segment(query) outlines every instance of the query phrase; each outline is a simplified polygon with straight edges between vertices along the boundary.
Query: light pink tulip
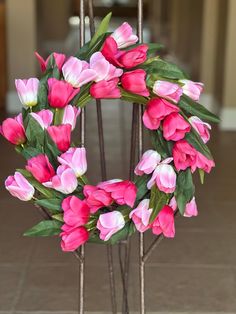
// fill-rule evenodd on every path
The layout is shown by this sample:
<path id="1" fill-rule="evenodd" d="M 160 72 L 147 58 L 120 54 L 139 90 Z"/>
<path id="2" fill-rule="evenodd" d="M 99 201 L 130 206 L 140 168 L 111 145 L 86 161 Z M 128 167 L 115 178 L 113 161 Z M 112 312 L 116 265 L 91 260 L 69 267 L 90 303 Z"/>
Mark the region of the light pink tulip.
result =
<path id="1" fill-rule="evenodd" d="M 76 125 L 77 119 L 77 118 L 81 111 L 81 109 L 71 105 L 67 105 L 64 109 L 63 117 L 62 122 L 62 124 L 70 124 L 72 128 L 73 131 Z"/>
<path id="2" fill-rule="evenodd" d="M 169 204 L 169 206 L 173 209 L 174 213 L 176 211 L 178 206 L 177 207 L 177 203 L 175 197 L 173 196 L 170 201 Z"/>
<path id="3" fill-rule="evenodd" d="M 86 202 L 87 201 L 82 200 L 75 196 L 70 196 L 66 198 L 65 198 L 62 203 L 62 208 L 64 212 L 63 219 L 66 224 L 72 227 L 77 227 L 85 225 L 88 222 L 90 214 L 89 208 Z"/>
<path id="4" fill-rule="evenodd" d="M 79 177 L 83 175 L 87 170 L 86 150 L 85 148 L 77 148 L 71 147 L 70 149 L 58 157 L 58 160 L 61 164 L 66 166 L 72 169 L 77 177 Z"/>
<path id="5" fill-rule="evenodd" d="M 55 63 L 60 72 L 63 64 L 66 58 L 67 57 L 63 54 L 54 52 L 52 55 L 54 57 Z M 51 55 L 48 56 L 46 60 L 44 60 L 36 51 L 35 54 L 39 62 L 41 69 L 42 72 L 45 72 L 47 68 Z"/>
<path id="6" fill-rule="evenodd" d="M 54 168 L 53 167 L 49 161 L 49 160 L 47 156 L 48 155 L 40 154 L 36 156 L 31 158 L 27 161 L 27 164 L 26 168 L 34 177 L 37 180 L 41 183 L 49 181 L 55 174 Z"/>
<path id="7" fill-rule="evenodd" d="M 45 186 L 54 189 L 64 194 L 69 194 L 73 192 L 77 187 L 78 184 L 76 176 L 73 170 L 63 165 L 62 165 L 57 168 L 57 170 L 56 175 L 52 177 L 51 181 L 49 181 L 42 184 Z"/>
<path id="8" fill-rule="evenodd" d="M 66 224 L 64 224 L 61 229 L 62 229 L 62 231 L 60 235 L 61 237 L 61 247 L 64 252 L 72 252 L 79 248 L 81 245 L 88 241 L 89 237 L 89 233 L 86 228 L 82 227 L 76 227 L 76 228 L 69 226 Z"/>
<path id="9" fill-rule="evenodd" d="M 90 209 L 90 212 L 93 213 L 97 212 L 100 208 L 104 207 L 109 206 L 113 203 L 113 200 L 110 194 L 110 193 L 107 192 L 95 186 L 89 185 L 85 185 L 83 191 L 87 203 Z"/>
<path id="10" fill-rule="evenodd" d="M 141 159 L 134 170 L 135 174 L 140 176 L 144 174 L 149 174 L 153 172 L 156 167 L 160 162 L 161 161 L 161 157 L 159 153 L 153 150 L 148 150 L 142 155 Z"/>
<path id="11" fill-rule="evenodd" d="M 183 84 L 182 89 L 183 89 L 183 93 L 185 94 L 195 101 L 198 101 L 203 90 L 204 84 L 199 82 L 194 82 L 190 80 L 180 80 L 179 82 Z"/>
<path id="12" fill-rule="evenodd" d="M 178 103 L 182 94 L 182 88 L 177 84 L 166 81 L 161 81 L 159 80 L 155 82 L 153 88 L 153 92 L 160 97 L 164 98 L 173 102 Z"/>
<path id="13" fill-rule="evenodd" d="M 201 119 L 196 116 L 193 116 L 189 118 L 189 121 L 193 127 L 201 137 L 204 143 L 206 143 L 208 142 L 210 138 L 210 134 L 209 130 L 211 130 L 211 125 L 207 123 L 202 121 Z"/>
<path id="14" fill-rule="evenodd" d="M 30 114 L 40 125 L 43 129 L 47 129 L 51 124 L 53 120 L 53 115 L 52 111 L 51 111 L 47 109 L 44 109 L 38 112 L 34 112 L 30 113 Z"/>
<path id="15" fill-rule="evenodd" d="M 149 221 L 152 211 L 153 210 L 149 208 L 149 204 L 150 200 L 149 199 L 145 199 L 141 201 L 135 209 L 130 212 L 129 217 L 134 223 L 137 230 L 142 233 L 143 232 L 144 232 L 150 228 Z"/>
<path id="16" fill-rule="evenodd" d="M 152 230 L 153 234 L 158 235 L 163 234 L 165 237 L 172 238 L 175 236 L 174 214 L 172 208 L 167 205 L 165 205 L 159 213 L 152 225 Z"/>
<path id="17" fill-rule="evenodd" d="M 114 212 L 111 212 L 103 214 L 100 215 L 97 224 L 97 229 L 100 230 L 100 239 L 104 241 L 108 241 L 111 237 L 112 235 L 116 233 L 120 230 L 125 226 L 125 221 L 123 216 L 121 212 L 117 211 L 112 211 Z"/>
<path id="18" fill-rule="evenodd" d="M 11 143 L 15 145 L 17 145 L 24 144 L 26 141 L 26 136 L 23 124 L 22 115 L 23 114 L 20 114 L 13 118 L 7 118 L 7 119 L 3 121 L 2 125 L 0 127 L 0 134 L 4 137 Z"/>
<path id="19" fill-rule="evenodd" d="M 35 190 L 34 188 L 22 174 L 18 172 L 15 172 L 14 176 L 10 176 L 6 179 L 5 184 L 6 189 L 10 192 L 11 195 L 23 201 L 27 201 L 31 200 L 35 192 Z"/>
<path id="20" fill-rule="evenodd" d="M 85 61 L 79 60 L 78 58 L 74 57 L 70 57 L 64 64 L 62 68 L 62 72 L 65 80 L 66 81 L 76 88 L 80 87 L 94 80 L 96 76 L 96 72 L 94 70 L 90 69 L 89 68 L 89 64 Z"/>
<path id="21" fill-rule="evenodd" d="M 186 133 L 190 132 L 191 128 L 190 124 L 178 113 L 171 113 L 171 114 L 167 116 L 164 120 L 163 125 L 163 134 L 164 138 L 168 141 L 173 140 L 171 141 L 176 141 L 180 140 L 184 138 Z"/>
<path id="22" fill-rule="evenodd" d="M 173 167 L 170 165 L 164 160 L 162 163 L 157 166 L 151 178 L 147 184 L 147 188 L 151 189 L 155 182 L 160 191 L 162 191 L 166 193 L 172 193 L 175 191 L 176 185 L 176 174 Z M 172 158 L 169 158 L 168 162 L 170 162 Z"/>
<path id="23" fill-rule="evenodd" d="M 15 82 L 16 89 L 21 102 L 24 105 L 30 107 L 37 105 L 37 101 L 39 84 L 39 80 L 36 78 L 31 78 L 27 80 L 16 79 Z"/>
<path id="24" fill-rule="evenodd" d="M 194 196 L 190 202 L 186 204 L 185 213 L 184 211 L 184 216 L 187 217 L 197 216 L 198 214 L 197 204 L 196 203 L 195 198 Z"/>
<path id="25" fill-rule="evenodd" d="M 133 35 L 133 30 L 131 26 L 126 22 L 125 22 L 120 26 L 113 32 L 111 36 L 116 42 L 119 49 L 122 48 L 124 48 L 134 44 L 138 41 L 138 37 L 134 34 Z"/>

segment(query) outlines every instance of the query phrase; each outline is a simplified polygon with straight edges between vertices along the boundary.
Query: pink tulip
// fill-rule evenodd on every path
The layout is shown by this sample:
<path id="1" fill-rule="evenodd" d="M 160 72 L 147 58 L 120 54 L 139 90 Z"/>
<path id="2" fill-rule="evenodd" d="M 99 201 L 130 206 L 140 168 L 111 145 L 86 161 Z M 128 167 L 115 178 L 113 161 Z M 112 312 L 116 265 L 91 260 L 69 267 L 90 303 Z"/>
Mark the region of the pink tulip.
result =
<path id="1" fill-rule="evenodd" d="M 164 98 L 173 102 L 178 103 L 182 94 L 182 88 L 177 84 L 166 81 L 162 81 L 158 80 L 159 81 L 156 81 L 153 87 L 153 92 L 160 97 Z"/>
<path id="2" fill-rule="evenodd" d="M 6 179 L 5 184 L 6 189 L 10 192 L 11 195 L 23 201 L 28 201 L 32 199 L 35 192 L 35 191 L 34 187 L 30 184 L 22 174 L 18 172 L 15 172 L 14 176 L 10 176 Z"/>
<path id="3" fill-rule="evenodd" d="M 48 127 L 48 129 L 47 130 L 50 136 L 55 143 L 58 149 L 63 152 L 67 151 L 69 149 L 71 140 L 71 125 L 69 124 L 63 124 L 65 125 L 52 126 Z"/>
<path id="4" fill-rule="evenodd" d="M 149 96 L 149 91 L 147 88 L 145 79 L 146 75 L 146 73 L 145 71 L 141 69 L 138 69 L 136 70 L 124 73 L 121 78 L 121 83 L 123 88 L 129 92 L 144 96 L 146 97 Z"/>
<path id="5" fill-rule="evenodd" d="M 148 129 L 155 130 L 159 128 L 161 120 L 163 120 L 165 117 L 174 112 L 178 112 L 179 110 L 178 106 L 173 105 L 166 100 L 165 99 L 157 98 L 153 98 L 153 99 L 149 101 L 146 107 L 146 109 L 143 116 L 143 122 L 144 124 Z"/>
<path id="6" fill-rule="evenodd" d="M 143 232 L 144 232 L 150 228 L 149 222 L 152 211 L 153 210 L 149 208 L 149 204 L 150 200 L 149 199 L 145 199 L 141 201 L 135 209 L 130 212 L 129 217 L 133 222 L 134 223 L 137 230 L 142 233 Z"/>
<path id="7" fill-rule="evenodd" d="M 191 98 L 195 101 L 198 101 L 202 92 L 204 86 L 203 83 L 198 82 L 194 82 L 190 80 L 180 80 L 179 82 L 183 84 L 182 89 L 183 89 L 183 93 L 190 97 Z"/>
<path id="8" fill-rule="evenodd" d="M 46 155 L 40 154 L 40 155 L 30 158 L 27 162 L 27 164 L 26 168 L 34 177 L 37 180 L 41 183 L 49 181 L 55 174 L 55 171 L 53 167 L 50 163 L 48 158 Z"/>
<path id="9" fill-rule="evenodd" d="M 34 112 L 30 113 L 30 114 L 40 125 L 43 129 L 47 129 L 51 124 L 53 120 L 53 115 L 52 111 L 51 111 L 47 109 L 44 109 L 38 112 Z"/>
<path id="10" fill-rule="evenodd" d="M 62 68 L 62 71 L 65 81 L 71 84 L 73 87 L 78 88 L 92 81 L 96 78 L 96 73 L 93 69 L 89 69 L 89 64 L 85 61 L 79 60 L 78 58 L 74 57 L 70 57 L 64 64 Z"/>
<path id="11" fill-rule="evenodd" d="M 133 68 L 145 62 L 147 58 L 147 54 L 148 46 L 144 44 L 142 45 L 140 45 L 133 49 L 129 50 L 120 56 L 119 61 L 124 67 L 128 69 Z"/>
<path id="12" fill-rule="evenodd" d="M 170 205 L 168 206 L 172 208 L 174 212 L 176 211 L 178 206 L 177 207 L 177 203 L 175 197 L 173 196 L 170 201 L 168 205 Z"/>
<path id="13" fill-rule="evenodd" d="M 58 157 L 58 160 L 61 164 L 66 166 L 72 169 L 76 175 L 77 177 L 81 177 L 87 170 L 86 150 L 85 148 L 77 148 L 71 147 L 70 149 Z"/>
<path id="14" fill-rule="evenodd" d="M 168 141 L 173 140 L 171 141 L 176 141 L 180 140 L 184 138 L 186 133 L 190 132 L 191 127 L 189 123 L 185 121 L 185 120 L 180 114 L 176 113 L 171 113 L 171 114 L 167 116 L 164 120 L 163 125 L 163 134 L 164 138 Z"/>
<path id="15" fill-rule="evenodd" d="M 38 92 L 39 84 L 39 80 L 36 78 L 31 78 L 27 80 L 16 79 L 15 82 L 16 89 L 21 102 L 23 105 L 31 107 L 36 105 L 37 103 Z"/>
<path id="16" fill-rule="evenodd" d="M 93 213 L 97 212 L 100 208 L 104 207 L 109 206 L 112 204 L 113 200 L 111 197 L 110 193 L 107 192 L 97 187 L 89 185 L 85 185 L 83 191 L 87 203 L 90 209 L 90 212 Z"/>
<path id="17" fill-rule="evenodd" d="M 215 165 L 214 161 L 212 160 L 207 159 L 204 155 L 197 151 L 196 152 L 196 164 L 193 164 L 191 168 L 192 169 L 192 173 L 197 168 L 201 169 L 208 173 L 210 173 L 211 169 L 216 166 Z"/>
<path id="18" fill-rule="evenodd" d="M 112 235 L 116 233 L 120 230 L 125 226 L 125 221 L 123 216 L 121 212 L 117 211 L 112 211 L 114 212 L 111 212 L 103 214 L 100 215 L 98 220 L 97 223 L 97 229 L 100 230 L 100 239 L 104 241 L 108 241 L 111 237 Z"/>
<path id="19" fill-rule="evenodd" d="M 74 89 L 72 85 L 64 81 L 61 81 L 54 78 L 49 78 L 48 81 L 48 86 L 49 90 L 48 95 L 48 100 L 51 107 L 58 108 L 63 108 L 78 94 L 80 89 L 79 88 L 75 89 Z"/>
<path id="20" fill-rule="evenodd" d="M 70 196 L 66 198 L 65 198 L 62 203 L 62 208 L 64 212 L 63 219 L 65 223 L 69 226 L 74 227 L 79 227 L 84 225 L 88 222 L 90 214 L 89 208 L 87 204 L 84 200 L 82 200 L 75 196 Z"/>
<path id="21" fill-rule="evenodd" d="M 175 191 L 176 185 L 176 174 L 172 166 L 166 163 L 165 164 L 165 160 L 160 164 L 159 164 L 153 173 L 152 177 L 149 181 L 147 185 L 148 189 L 151 189 L 155 182 L 159 190 L 164 192 L 167 193 L 172 193 Z"/>
<path id="22" fill-rule="evenodd" d="M 141 159 L 134 170 L 135 174 L 140 176 L 144 174 L 149 174 L 153 172 L 158 164 L 160 163 L 161 159 L 161 157 L 159 153 L 153 150 L 148 150 L 142 155 Z"/>
<path id="23" fill-rule="evenodd" d="M 54 52 L 52 55 L 53 55 L 57 68 L 61 71 L 62 67 L 63 64 L 66 58 L 67 57 L 63 54 Z M 45 72 L 47 68 L 51 54 L 45 61 L 36 51 L 35 54 L 39 62 L 41 69 L 42 72 Z"/>
<path id="24" fill-rule="evenodd" d="M 174 215 L 172 208 L 167 205 L 165 205 L 159 213 L 152 225 L 152 230 L 153 234 L 158 235 L 162 234 L 166 237 L 170 238 L 174 238 L 175 234 Z"/>
<path id="25" fill-rule="evenodd" d="M 62 124 L 70 124 L 72 128 L 73 131 L 76 125 L 77 119 L 77 118 L 81 111 L 81 109 L 71 105 L 67 105 L 64 109 L 63 117 L 62 122 Z"/>
<path id="26" fill-rule="evenodd" d="M 44 186 L 54 189 L 64 194 L 69 194 L 75 191 L 76 187 L 77 189 L 78 182 L 73 170 L 63 165 L 62 165 L 57 168 L 56 175 L 52 177 L 50 181 L 46 182 L 43 183 Z"/>
<path id="27" fill-rule="evenodd" d="M 106 59 L 108 61 L 115 66 L 123 68 L 123 65 L 119 60 L 122 55 L 125 54 L 125 51 L 122 51 L 118 49 L 118 46 L 115 40 L 115 39 L 110 36 L 108 37 L 107 37 L 103 45 L 101 52 Z"/>
<path id="28" fill-rule="evenodd" d="M 90 93 L 92 97 L 97 99 L 108 98 L 119 98 L 121 97 L 121 93 L 120 90 L 117 85 L 118 83 L 118 79 L 113 79 L 109 81 L 105 81 L 105 80 L 99 82 L 92 85 L 90 89 Z"/>
<path id="29" fill-rule="evenodd" d="M 115 66 L 108 62 L 101 52 L 96 52 L 91 56 L 90 61 L 90 67 L 96 74 L 94 81 L 97 82 L 104 81 L 102 80 L 108 81 L 121 76 L 123 72 L 124 71 L 120 69 L 115 67 Z"/>
<path id="30" fill-rule="evenodd" d="M 9 142 L 15 145 L 17 145 L 24 144 L 26 140 L 25 130 L 24 130 L 22 118 L 22 114 L 20 114 L 15 117 L 16 118 L 7 118 L 7 119 L 3 121 L 2 125 L 0 127 L 0 131 L 1 135 L 5 137 Z"/>
<path id="31" fill-rule="evenodd" d="M 82 227 L 78 227 L 74 228 L 65 224 L 62 227 L 62 231 L 60 235 L 61 237 L 61 247 L 64 252 L 72 252 L 79 248 L 82 245 L 88 241 L 89 237 L 89 233 L 86 228 Z"/>
<path id="32" fill-rule="evenodd" d="M 115 40 L 117 44 L 119 49 L 122 48 L 124 48 L 134 44 L 138 41 L 138 37 L 135 35 L 133 33 L 132 27 L 126 22 L 125 22 L 120 26 L 112 33 L 111 37 Z"/>
<path id="33" fill-rule="evenodd" d="M 185 217 L 190 217 L 199 215 L 198 214 L 197 206 L 196 203 L 195 198 L 194 196 L 190 202 L 186 204 L 186 206 L 184 214 Z"/>
<path id="34" fill-rule="evenodd" d="M 211 125 L 207 123 L 202 121 L 201 119 L 196 116 L 193 116 L 189 118 L 189 121 L 193 127 L 201 137 L 204 143 L 206 143 L 208 142 L 210 138 L 210 134 L 209 130 L 211 130 Z"/>
<path id="35" fill-rule="evenodd" d="M 112 180 L 110 181 L 101 182 L 98 186 L 100 188 L 110 193 L 112 198 L 117 204 L 121 205 L 125 205 L 125 204 L 133 208 L 136 197 L 137 192 L 137 188 L 133 182 L 127 180 L 125 181 L 121 181 L 115 182 Z"/>

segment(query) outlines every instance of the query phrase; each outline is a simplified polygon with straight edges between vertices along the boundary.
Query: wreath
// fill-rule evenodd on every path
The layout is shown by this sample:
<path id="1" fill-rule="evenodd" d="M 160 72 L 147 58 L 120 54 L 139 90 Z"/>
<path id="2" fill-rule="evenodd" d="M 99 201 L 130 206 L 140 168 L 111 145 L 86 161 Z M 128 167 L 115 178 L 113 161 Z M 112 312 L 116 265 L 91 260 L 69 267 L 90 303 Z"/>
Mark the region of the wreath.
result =
<path id="1" fill-rule="evenodd" d="M 155 44 L 140 44 L 130 25 L 125 22 L 112 33 L 107 32 L 111 14 L 104 18 L 92 39 L 82 47 L 76 55 L 68 58 L 63 54 L 54 52 L 45 60 L 36 52 L 42 71 L 42 78 L 16 79 L 15 84 L 20 100 L 23 106 L 22 113 L 13 118 L 8 118 L 1 124 L 1 134 L 15 146 L 16 151 L 26 159 L 25 169 L 17 169 L 14 175 L 7 178 L 5 182 L 6 189 L 14 196 L 23 201 L 30 201 L 46 213 L 46 218 L 26 232 L 24 236 L 46 236 L 59 235 L 61 239 L 61 247 L 63 251 L 74 251 L 86 242 L 108 243 L 113 244 L 129 236 L 136 231 L 143 232 L 150 229 L 154 235 L 162 234 L 166 237 L 173 238 L 175 234 L 174 220 L 177 212 L 186 217 L 196 216 L 198 212 L 194 194 L 193 172 L 198 171 L 203 183 L 205 172 L 209 173 L 215 165 L 210 151 L 206 144 L 210 137 L 210 122 L 218 123 L 219 119 L 197 102 L 203 89 L 203 84 L 191 81 L 185 73 L 175 65 L 153 54 L 161 47 Z M 115 179 L 91 185 L 85 175 L 87 169 L 86 148 L 81 145 L 77 146 L 72 143 L 71 136 L 81 111 L 91 100 L 104 98 L 117 99 L 145 105 L 142 119 L 144 126 L 149 132 L 151 146 L 142 156 L 134 170 L 135 176 L 134 181 Z"/>

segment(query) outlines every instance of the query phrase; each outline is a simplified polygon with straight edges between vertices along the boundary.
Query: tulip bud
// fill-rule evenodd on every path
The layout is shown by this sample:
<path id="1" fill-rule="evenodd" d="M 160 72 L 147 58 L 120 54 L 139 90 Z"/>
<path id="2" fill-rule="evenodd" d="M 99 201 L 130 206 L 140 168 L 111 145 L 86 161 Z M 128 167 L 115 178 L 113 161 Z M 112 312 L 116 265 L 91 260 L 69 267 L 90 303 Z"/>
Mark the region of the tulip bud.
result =
<path id="1" fill-rule="evenodd" d="M 114 234 L 120 230 L 125 226 L 125 221 L 123 216 L 121 212 L 117 211 L 112 211 L 114 212 L 111 212 L 103 214 L 100 215 L 98 220 L 97 225 L 98 230 L 100 230 L 100 239 L 104 241 L 108 241 L 112 236 Z"/>
<path id="2" fill-rule="evenodd" d="M 17 172 L 15 172 L 14 176 L 10 176 L 6 179 L 5 184 L 6 189 L 10 192 L 11 195 L 23 201 L 27 201 L 31 200 L 35 192 L 35 190 L 34 188 L 21 173 Z"/>
<path id="3" fill-rule="evenodd" d="M 27 80 L 16 79 L 15 82 L 16 89 L 21 102 L 24 105 L 30 107 L 37 105 L 37 101 L 39 84 L 39 80 L 36 78 L 31 78 Z"/>
<path id="4" fill-rule="evenodd" d="M 7 119 L 3 121 L 2 125 L 0 127 L 0 133 L 10 142 L 15 145 L 25 144 L 26 138 L 25 131 L 23 126 L 22 115 L 20 114 L 14 118 L 7 118 Z"/>

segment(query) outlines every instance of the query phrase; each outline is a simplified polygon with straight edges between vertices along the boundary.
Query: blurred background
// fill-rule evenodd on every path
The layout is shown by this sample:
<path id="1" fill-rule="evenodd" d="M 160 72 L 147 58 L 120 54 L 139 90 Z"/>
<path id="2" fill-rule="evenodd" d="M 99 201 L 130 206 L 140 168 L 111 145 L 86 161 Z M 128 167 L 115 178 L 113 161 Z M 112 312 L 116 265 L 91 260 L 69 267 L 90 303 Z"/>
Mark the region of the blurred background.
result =
<path id="1" fill-rule="evenodd" d="M 176 222 L 176 238 L 172 240 L 164 240 L 150 258 L 146 268 L 146 300 L 148 313 L 196 313 L 200 314 L 213 313 L 236 313 L 236 203 L 235 199 L 236 157 L 236 100 L 235 96 L 236 50 L 236 0 L 145 0 L 144 5 L 144 41 L 162 43 L 165 47 L 161 52 L 164 57 L 179 64 L 194 80 L 205 82 L 205 89 L 201 101 L 208 109 L 220 115 L 221 123 L 213 128 L 211 146 L 217 166 L 205 180 L 205 185 L 201 186 L 196 177 L 199 216 L 193 219 L 179 218 Z M 13 147 L 1 138 L 0 171 L 1 184 L 0 201 L 0 314 L 48 314 L 52 313 L 67 314 L 76 313 L 78 300 L 78 272 L 79 266 L 72 255 L 61 253 L 58 238 L 44 238 L 30 239 L 22 237 L 22 233 L 41 219 L 33 205 L 13 199 L 3 188 L 4 179 L 17 168 L 24 166 L 24 161 L 15 154 Z M 34 55 L 35 50 L 45 57 L 53 51 L 64 52 L 68 55 L 75 53 L 79 46 L 79 0 L 0 0 L 0 111 L 1 121 L 6 115 L 19 113 L 21 107 L 14 86 L 14 79 L 33 77 L 39 74 L 40 70 Z M 103 111 L 108 178 L 121 177 L 128 178 L 130 142 L 131 114 L 131 105 L 115 101 L 103 101 Z M 86 248 L 86 309 L 92 313 L 111 313 L 110 306 L 108 277 L 105 246 L 89 244 Z M 110 11 L 114 12 L 110 30 L 114 29 L 124 21 L 128 21 L 136 29 L 137 0 L 94 0 L 96 24 Z M 93 103 L 88 105 L 87 116 L 87 142 L 89 165 L 89 177 L 95 182 L 100 180 L 99 156 L 95 107 Z M 131 262 L 129 284 L 130 310 L 134 312 L 139 309 L 138 270 L 138 255 L 137 236 L 132 238 Z M 117 247 L 113 247 L 114 254 L 118 300 L 119 307 L 122 293 L 117 253 Z M 89 39 L 88 17 L 86 19 L 86 38 Z M 146 245 L 150 242 L 153 236 L 146 234 Z"/>

